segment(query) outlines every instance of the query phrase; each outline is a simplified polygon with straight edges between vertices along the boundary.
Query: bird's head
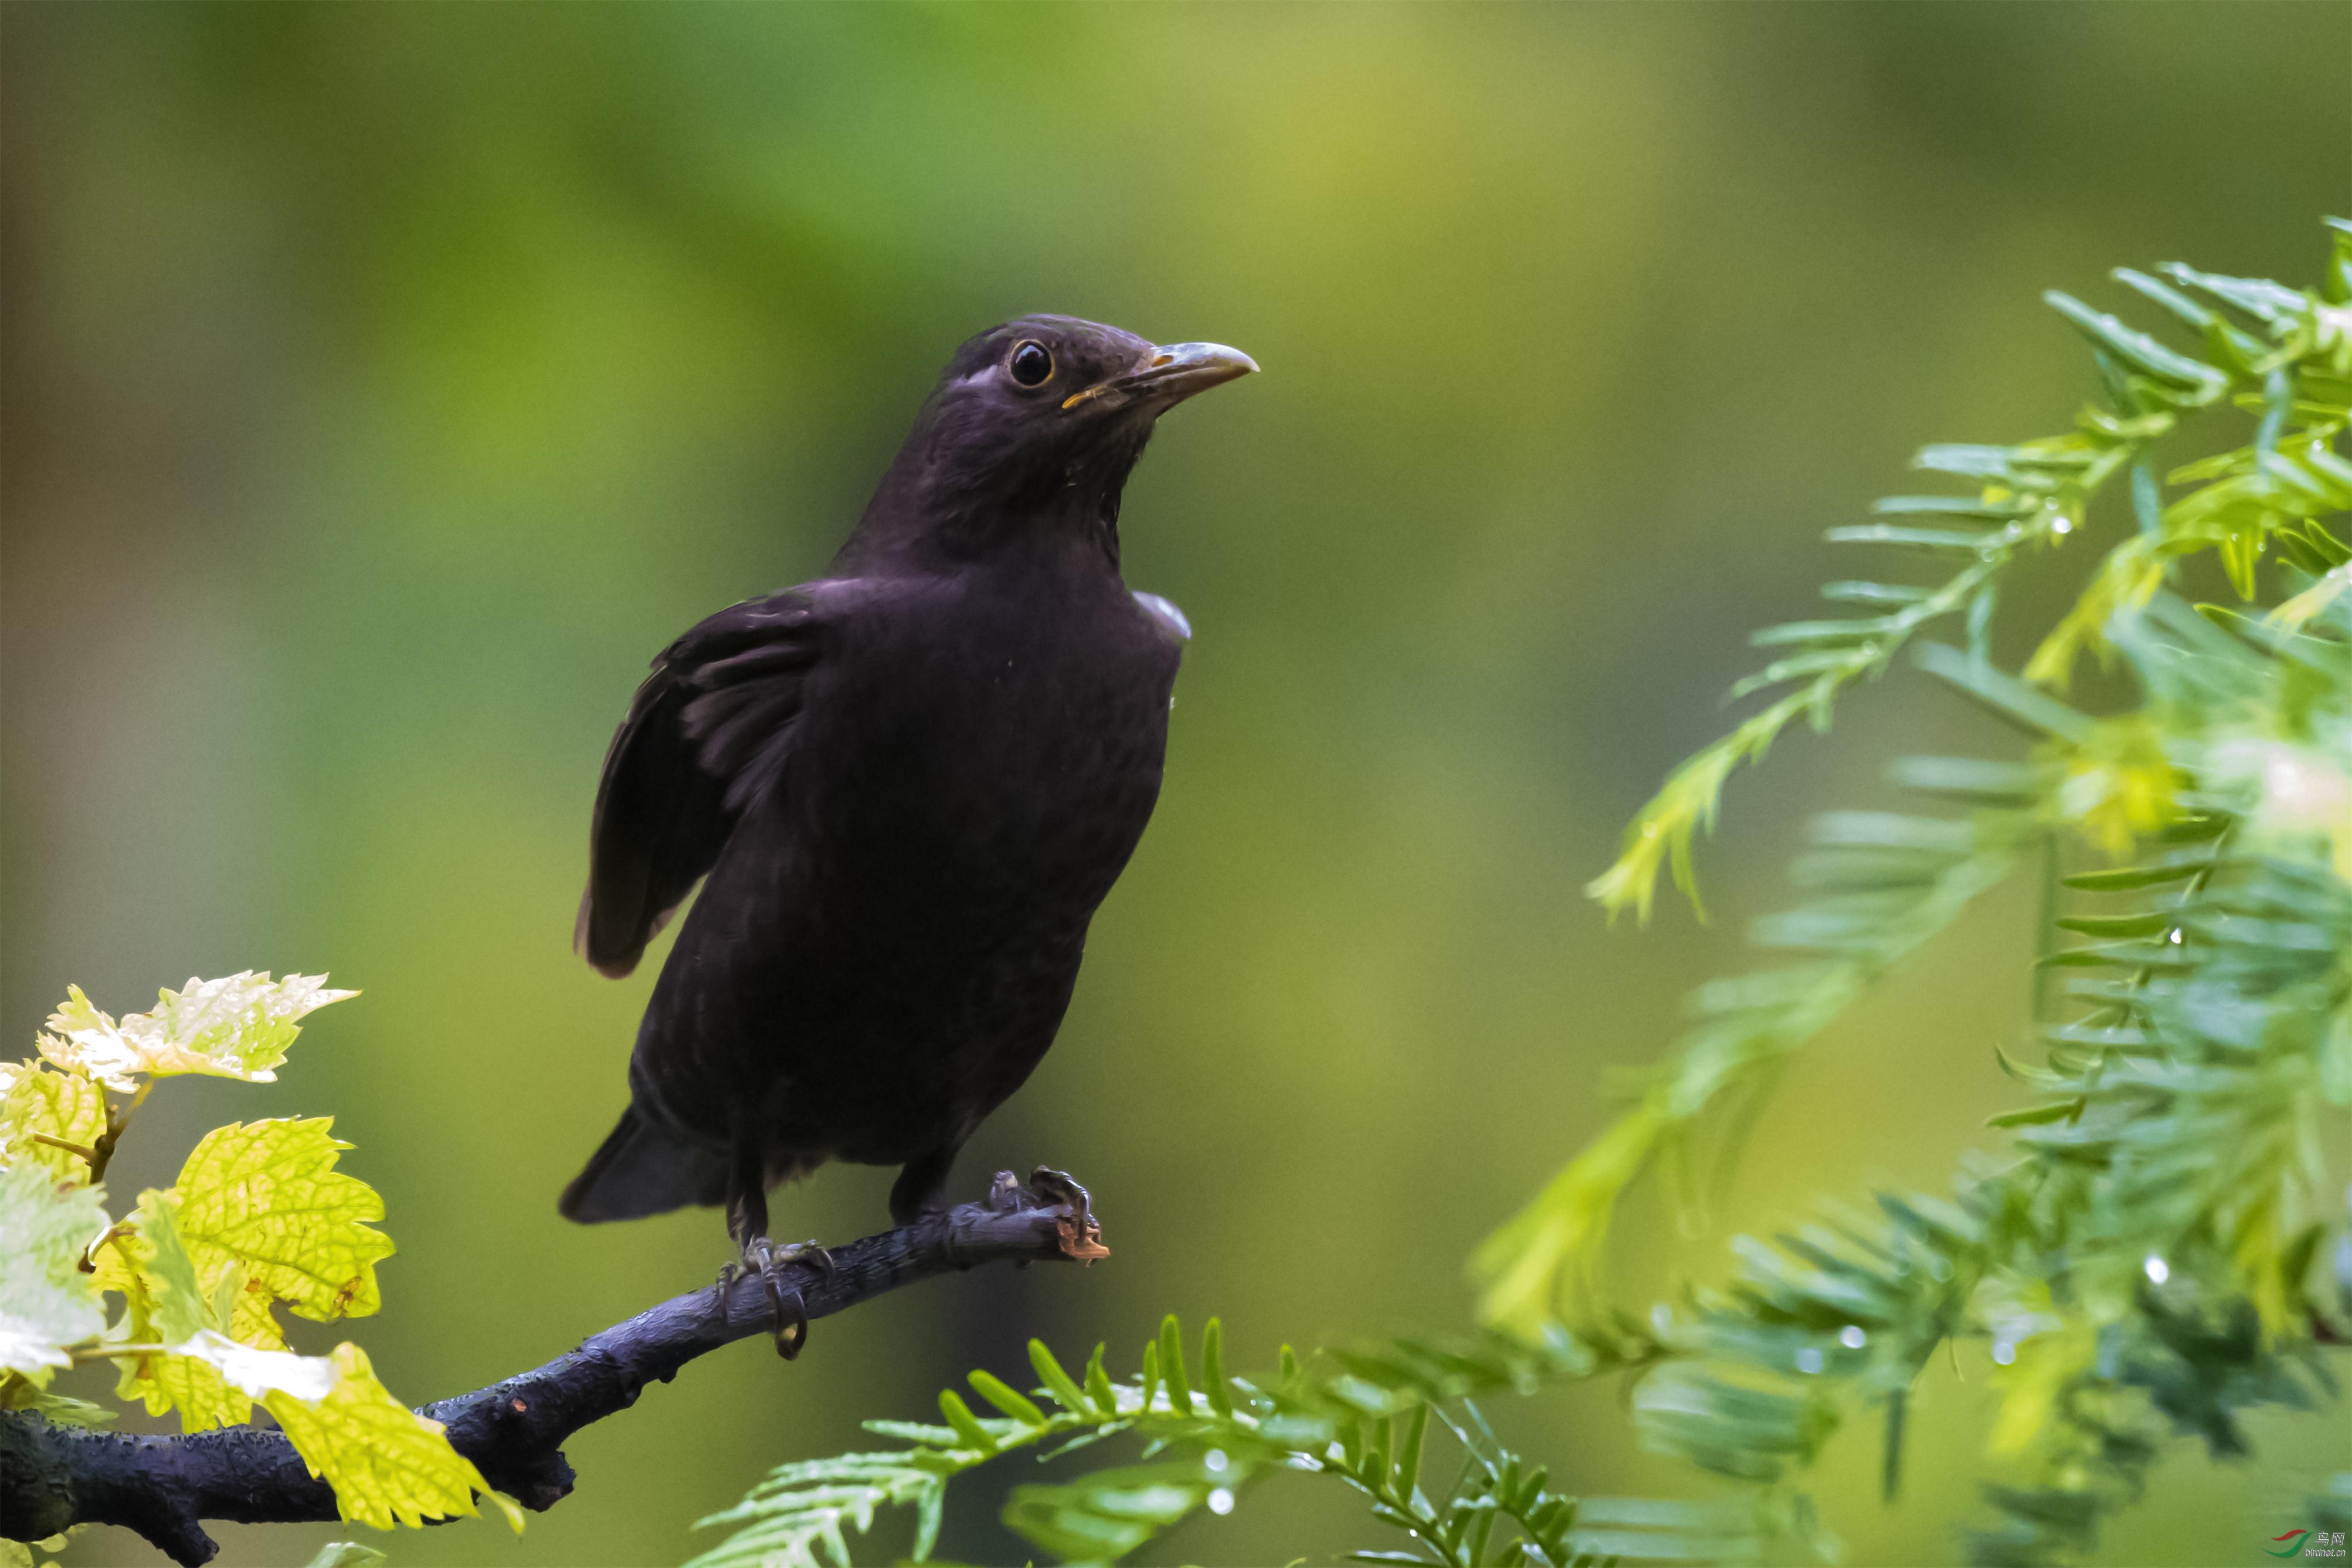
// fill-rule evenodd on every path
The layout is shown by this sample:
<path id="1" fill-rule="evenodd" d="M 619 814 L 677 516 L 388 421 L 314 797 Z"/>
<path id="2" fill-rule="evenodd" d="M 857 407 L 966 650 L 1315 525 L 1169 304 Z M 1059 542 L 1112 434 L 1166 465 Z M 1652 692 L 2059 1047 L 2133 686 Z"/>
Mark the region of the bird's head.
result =
<path id="1" fill-rule="evenodd" d="M 918 512 L 925 542 L 958 552 L 986 548 L 1007 534 L 1068 522 L 1114 531 L 1120 493 L 1160 416 L 1192 395 L 1257 370 L 1255 363 L 1237 350 L 1205 342 L 1160 345 L 1114 327 L 1059 315 L 1033 315 L 1012 321 L 966 341 L 949 363 L 868 514 L 865 531 L 902 535 Z"/>

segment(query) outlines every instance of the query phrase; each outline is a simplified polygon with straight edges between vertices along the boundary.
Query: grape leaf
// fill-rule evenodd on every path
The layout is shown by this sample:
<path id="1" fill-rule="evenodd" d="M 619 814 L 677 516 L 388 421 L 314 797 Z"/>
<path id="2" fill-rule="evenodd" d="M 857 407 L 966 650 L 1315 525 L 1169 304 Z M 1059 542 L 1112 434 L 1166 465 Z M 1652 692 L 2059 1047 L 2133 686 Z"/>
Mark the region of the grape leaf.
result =
<path id="1" fill-rule="evenodd" d="M 282 1332 L 268 1309 L 273 1297 L 234 1257 L 209 1268 L 197 1258 L 190 1240 L 184 1203 L 176 1193 L 150 1190 L 135 1212 L 136 1233 L 118 1237 L 100 1251 L 96 1275 L 100 1288 L 122 1291 L 129 1304 L 126 1321 L 131 1341 L 160 1340 L 169 1350 L 125 1362 L 116 1391 L 120 1398 L 142 1400 L 151 1416 L 178 1409 L 184 1431 L 194 1432 L 247 1422 L 256 1395 L 279 1389 L 310 1400 L 324 1396 L 335 1376 L 324 1359 L 289 1355 Z"/>
<path id="2" fill-rule="evenodd" d="M 171 1193 L 145 1191 L 132 1217 L 137 1231 L 111 1239 L 98 1258 L 97 1277 L 101 1288 L 122 1290 L 129 1304 L 125 1322 L 132 1342 L 160 1341 L 171 1348 L 167 1352 L 143 1354 L 123 1363 L 116 1392 L 120 1398 L 142 1400 L 150 1416 L 178 1409 L 184 1431 L 194 1432 L 243 1424 L 252 1416 L 252 1393 L 245 1384 L 296 1382 L 314 1397 L 331 1384 L 331 1373 L 304 1374 L 289 1367 L 269 1377 L 257 1368 L 238 1363 L 231 1378 L 221 1344 L 242 1350 L 217 1333 L 214 1312 L 177 1227 L 177 1205 Z"/>
<path id="3" fill-rule="evenodd" d="M 177 1185 L 179 1227 L 205 1292 L 214 1294 L 232 1267 L 242 1267 L 249 1279 L 246 1293 L 260 1294 L 263 1318 L 268 1298 L 288 1300 L 299 1315 L 317 1321 L 373 1314 L 382 1303 L 373 1265 L 394 1251 L 393 1241 L 365 1223 L 383 1217 L 382 1198 L 365 1182 L 334 1170 L 339 1152 L 352 1146 L 331 1136 L 331 1118 L 232 1123 L 207 1135 L 184 1162 Z"/>
<path id="4" fill-rule="evenodd" d="M 246 1421 L 257 1399 L 284 1430 L 311 1473 L 333 1485 L 343 1517 L 382 1527 L 477 1511 L 473 1492 L 492 1496 L 518 1531 L 522 1527 L 519 1508 L 489 1489 L 475 1466 L 450 1447 L 441 1425 L 416 1415 L 385 1391 L 360 1348 L 345 1342 L 329 1357 L 306 1357 L 270 1346 L 242 1343 L 220 1331 L 218 1299 L 228 1298 L 232 1320 L 251 1293 L 241 1289 L 242 1261 L 232 1258 L 223 1278 L 230 1289 L 205 1289 L 183 1199 L 171 1193 L 149 1191 L 141 1197 L 137 1242 L 107 1249 L 131 1258 L 101 1263 L 101 1278 L 131 1295 L 131 1317 L 168 1348 L 125 1373 L 121 1394 L 146 1399 L 151 1415 L 177 1406 L 189 1432 Z M 267 1331 L 279 1346 L 274 1321 Z"/>
<path id="5" fill-rule="evenodd" d="M 68 986 L 68 999 L 47 1021 L 48 1033 L 40 1037 L 40 1053 L 64 1068 L 89 1073 L 111 1088 L 127 1092 L 136 1089 L 135 1073 L 160 1076 L 192 1073 L 272 1082 L 303 1017 L 318 1008 L 358 994 L 325 988 L 325 976 L 289 975 L 280 982 L 249 971 L 209 982 L 192 978 L 182 991 L 163 990 L 156 1009 L 117 1020 L 94 1006 L 78 986 Z"/>
<path id="6" fill-rule="evenodd" d="M 450 1447 L 442 1426 L 402 1405 L 377 1380 L 362 1350 L 348 1342 L 338 1346 L 330 1359 L 337 1375 L 331 1390 L 320 1400 L 308 1403 L 285 1392 L 269 1393 L 262 1400 L 313 1474 L 334 1487 L 341 1516 L 380 1528 L 420 1524 L 424 1519 L 478 1514 L 474 1493 L 492 1499 L 518 1533 L 523 1529 L 520 1510 L 512 1500 L 491 1489 L 475 1465 Z"/>
<path id="7" fill-rule="evenodd" d="M 71 1364 L 66 1348 L 100 1333 L 106 1326 L 103 1300 L 91 1277 L 79 1269 L 87 1247 L 110 1225 L 97 1187 L 58 1188 L 46 1166 L 28 1164 L 0 1170 L 0 1256 L 8 1265 L 0 1274 L 0 1370 L 32 1373 Z"/>
<path id="8" fill-rule="evenodd" d="M 34 1059 L 16 1064 L 0 1064 L 0 1166 L 29 1165 L 46 1169 L 54 1183 L 87 1184 L 90 1179 L 89 1163 L 75 1152 L 35 1141 L 36 1132 L 89 1148 L 107 1131 L 107 1112 L 103 1091 L 92 1079 L 79 1071 L 59 1071 Z"/>

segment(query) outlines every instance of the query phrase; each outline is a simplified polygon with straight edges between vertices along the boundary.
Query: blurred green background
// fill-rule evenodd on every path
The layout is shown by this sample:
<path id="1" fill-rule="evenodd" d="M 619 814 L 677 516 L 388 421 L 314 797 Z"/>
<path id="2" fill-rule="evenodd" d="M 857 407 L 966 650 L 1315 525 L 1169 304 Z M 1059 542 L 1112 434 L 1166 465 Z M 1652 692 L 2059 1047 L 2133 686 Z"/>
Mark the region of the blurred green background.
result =
<path id="1" fill-rule="evenodd" d="M 956 1185 L 1047 1160 L 1093 1184 L 1117 1258 L 1091 1271 L 995 1269 L 910 1290 L 822 1324 L 796 1365 L 745 1342 L 572 1443 L 580 1490 L 515 1541 L 487 1521 L 384 1539 L 396 1564 L 656 1564 L 695 1550 L 685 1527 L 779 1461 L 859 1445 L 860 1416 L 918 1416 L 972 1363 L 1023 1376 L 1022 1341 L 1137 1346 L 1164 1311 L 1223 1315 L 1244 1367 L 1296 1341 L 1463 1321 L 1463 1256 L 1606 1116 L 1610 1071 L 1657 1052 L 1686 984 L 1733 961 L 1809 808 L 1869 800 L 1894 749 L 1976 738 L 1957 708 L 1899 680 L 1857 697 L 1832 743 L 1797 738 L 1737 787 L 1706 869 L 1717 919 L 1612 931 L 1579 893 L 1654 779 L 1717 728 L 1748 626 L 1797 615 L 1843 563 L 1822 544 L 1929 439 L 2008 439 L 2060 428 L 2091 387 L 2085 353 L 2035 295 L 2053 284 L 2112 302 L 2105 268 L 2168 258 L 2305 280 L 2352 191 L 2352 11 L 2340 4 L 994 7 L 9 5 L 0 13 L 5 848 L 0 1017 L 15 1051 L 73 980 L 118 1012 L 192 974 L 321 969 L 366 995 L 318 1018 L 274 1087 L 175 1080 L 142 1111 L 112 1185 L 162 1184 L 203 1129 L 241 1116 L 330 1112 L 389 1206 L 384 1315 L 352 1327 L 393 1389 L 420 1402 L 519 1370 L 716 1269 L 726 1246 L 714 1213 L 586 1230 L 559 1221 L 552 1199 L 609 1125 L 651 974 L 606 983 L 567 950 L 600 754 L 648 657 L 702 614 L 820 570 L 953 343 L 1011 313 L 1051 309 L 1245 348 L 1267 372 L 1168 421 L 1125 508 L 1128 574 L 1193 619 L 1160 814 L 1102 916 L 1059 1048 L 967 1151 Z M 1723 1237 L 1877 1181 L 1937 1184 L 2009 1093 L 1992 1062 L 2022 1019 L 2021 904 L 1986 910 L 1791 1073 L 1706 1234 L 1685 1242 L 1654 1202 L 1624 1226 L 1628 1295 L 1721 1267 Z M 1872 1432 L 1842 1439 L 1823 1485 L 1854 1563 L 1946 1563 L 1980 1469 L 1981 1371 L 1924 1389 L 1904 1500 L 1877 1502 Z M 2116 1563 L 2252 1563 L 2294 1467 L 2341 1460 L 2340 1417 L 2276 1427 L 2257 1467 L 2176 1462 L 2106 1552 Z M 1276 1479 L 1230 1518 L 1186 1526 L 1147 1560 L 1268 1563 L 1383 1542 L 1347 1501 Z M 1612 1388 L 1509 1410 L 1510 1429 L 1587 1493 L 1706 1489 L 1637 1453 Z M 838 1167 L 778 1199 L 779 1234 L 843 1239 L 879 1226 L 889 1172 Z M 961 1492 L 942 1552 L 1019 1562 L 992 1510 L 1024 1460 Z M 220 1529 L 226 1563 L 299 1563 L 331 1529 Z M 99 1531 L 72 1562 L 161 1562 L 123 1532 Z M 2081 572 L 2061 556 L 2031 617 Z"/>

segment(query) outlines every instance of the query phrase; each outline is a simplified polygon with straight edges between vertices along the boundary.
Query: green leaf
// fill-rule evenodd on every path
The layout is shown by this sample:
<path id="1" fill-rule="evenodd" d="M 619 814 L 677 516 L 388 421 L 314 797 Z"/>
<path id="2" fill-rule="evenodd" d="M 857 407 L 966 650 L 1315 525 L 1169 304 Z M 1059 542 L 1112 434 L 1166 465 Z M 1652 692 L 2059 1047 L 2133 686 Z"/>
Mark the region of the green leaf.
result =
<path id="1" fill-rule="evenodd" d="M 1000 1446 L 996 1438 L 984 1428 L 961 1398 L 950 1390 L 942 1390 L 939 1397 L 939 1405 L 944 1417 L 962 1446 L 986 1455 L 993 1455 Z"/>
<path id="2" fill-rule="evenodd" d="M 967 1380 L 980 1395 L 1006 1416 L 1028 1426 L 1040 1426 L 1045 1425 L 1047 1418 L 1035 1404 L 985 1371 L 973 1370 Z"/>
<path id="3" fill-rule="evenodd" d="M 849 1562 L 845 1526 L 866 1532 L 878 1509 L 890 1505 L 915 1508 L 919 1523 L 911 1557 L 918 1563 L 927 1558 L 937 1539 L 947 1469 L 927 1462 L 911 1462 L 906 1454 L 846 1454 L 778 1467 L 740 1505 L 696 1521 L 697 1530 L 725 1524 L 740 1525 L 736 1533 L 691 1561 L 687 1568 L 820 1568 L 825 1561 L 837 1567 Z"/>
<path id="4" fill-rule="evenodd" d="M 1416 1405 L 1408 1418 L 1402 1440 L 1399 1446 L 1394 1468 L 1393 1489 L 1399 1497 L 1409 1499 L 1412 1496 L 1419 1480 L 1423 1446 L 1430 1417 L 1430 1406 L 1424 1403 Z"/>
<path id="5" fill-rule="evenodd" d="M 1871 503 L 1872 513 L 1884 516 L 1943 516 L 2000 524 L 2032 516 L 2041 507 L 2033 500 L 1989 500 L 1982 496 L 1915 495 L 1885 497 Z"/>
<path id="6" fill-rule="evenodd" d="M 0 1409 L 30 1411 L 55 1424 L 94 1429 L 111 1425 L 117 1418 L 116 1411 L 77 1398 L 53 1394 L 33 1382 L 29 1376 L 0 1375 Z"/>
<path id="7" fill-rule="evenodd" d="M 86 1250 L 110 1226 L 97 1189 L 87 1185 L 60 1190 L 44 1164 L 25 1164 L 0 1170 L 0 1257 L 7 1265 L 0 1273 L 0 1372 L 41 1374 L 71 1363 L 68 1349 L 98 1335 L 106 1326 L 102 1299 L 92 1277 L 79 1269 Z"/>
<path id="8" fill-rule="evenodd" d="M 37 1135 L 93 1150 L 109 1129 L 104 1091 L 95 1080 L 81 1072 L 57 1070 L 45 1062 L 27 1060 L 20 1064 L 0 1064 L 0 1166 L 29 1165 L 47 1171 L 52 1182 L 85 1184 L 92 1180 L 90 1161 L 81 1153 L 40 1142 Z"/>
<path id="9" fill-rule="evenodd" d="M 1992 666 L 1972 659 L 1954 647 L 1936 643 L 1922 643 L 1914 651 L 1914 661 L 1926 672 L 1946 681 L 1986 706 L 1989 710 L 2028 731 L 2078 743 L 2089 735 L 2091 720 Z"/>
<path id="10" fill-rule="evenodd" d="M 1066 1413 L 1080 1415 L 1087 1415 L 1093 1406 L 1084 1392 L 1062 1366 L 1041 1340 L 1034 1338 L 1028 1343 L 1028 1352 L 1033 1367 L 1047 1390 Z"/>
<path id="11" fill-rule="evenodd" d="M 442 1425 L 418 1415 L 394 1398 L 376 1378 L 363 1351 L 345 1342 L 327 1358 L 334 1377 L 324 1397 L 309 1402 L 288 1391 L 270 1391 L 262 1400 L 311 1473 L 333 1486 L 341 1516 L 384 1530 L 396 1523 L 416 1526 L 427 1519 L 478 1515 L 477 1494 L 494 1502 L 518 1534 L 523 1528 L 521 1510 L 512 1500 L 491 1489 L 473 1463 L 450 1447 Z"/>
<path id="12" fill-rule="evenodd" d="M 1179 1414 L 1190 1415 L 1193 1407 L 1183 1359 L 1181 1327 L 1176 1318 L 1171 1314 L 1163 1319 L 1159 1342 L 1159 1362 L 1160 1373 L 1167 1387 L 1171 1407 Z"/>
<path id="13" fill-rule="evenodd" d="M 2000 542 L 2000 536 L 1952 529 L 1941 530 L 1884 524 L 1840 526 L 1825 531 L 1824 540 L 1836 543 L 1886 544 L 1936 552 L 1979 552 L 1991 543 Z"/>
<path id="14" fill-rule="evenodd" d="M 117 1391 L 120 1398 L 142 1400 L 151 1416 L 177 1409 L 184 1432 L 200 1432 L 248 1421 L 255 1398 L 275 1391 L 311 1402 L 325 1396 L 334 1384 L 334 1369 L 324 1359 L 288 1353 L 274 1321 L 242 1321 L 239 1333 L 230 1334 L 184 1239 L 179 1203 L 172 1193 L 149 1190 L 133 1214 L 136 1237 L 110 1243 L 97 1274 L 101 1286 L 129 1294 L 139 1333 L 165 1344 L 166 1353 L 139 1355 L 125 1365 Z"/>
<path id="15" fill-rule="evenodd" d="M 1997 1114 L 1988 1119 L 1985 1125 L 1993 1128 L 2007 1128 L 2030 1125 L 2041 1125 L 2078 1120 L 2087 1102 L 2082 1096 L 2068 1100 Z"/>
<path id="16" fill-rule="evenodd" d="M 2023 804 L 2032 801 L 2039 794 L 2040 781 L 2035 770 L 2027 764 L 1968 757 L 1909 756 L 1899 759 L 1890 767 L 1889 777 L 1901 788 L 1958 799 L 2007 804 Z"/>
<path id="17" fill-rule="evenodd" d="M 331 1118 L 232 1123 L 207 1135 L 185 1161 L 177 1183 L 183 1233 L 208 1289 L 231 1266 L 244 1268 L 253 1287 L 288 1302 L 299 1316 L 322 1321 L 373 1314 L 382 1304 L 373 1266 L 395 1250 L 390 1239 L 371 1226 L 383 1216 L 383 1201 L 369 1184 L 335 1169 L 340 1152 L 352 1146 L 331 1137 Z"/>
<path id="18" fill-rule="evenodd" d="M 2168 348 L 2108 314 L 2098 312 L 2062 291 L 2045 291 L 2044 300 L 2074 322 L 2086 336 L 2136 371 L 2170 387 L 2181 389 L 2207 401 L 2219 395 L 2227 387 L 2228 378 L 2215 368 Z"/>
<path id="19" fill-rule="evenodd" d="M 290 975 L 278 982 L 266 973 L 243 973 L 210 982 L 192 979 L 181 992 L 161 991 L 158 1006 L 150 1013 L 126 1016 L 120 1023 L 94 1007 L 78 986 L 68 987 L 68 999 L 49 1019 L 40 1043 L 42 1054 L 67 1070 L 86 1072 L 119 1091 L 134 1091 L 139 1075 L 203 1074 L 256 1081 L 273 1081 L 303 1018 L 320 1007 L 356 995 L 356 992 L 326 989 L 325 976 Z"/>
<path id="20" fill-rule="evenodd" d="M 1222 1361 L 1222 1320 L 1213 1316 L 1207 1321 L 1203 1331 L 1202 1375 L 1205 1394 L 1213 1411 L 1221 1417 L 1230 1417 L 1234 1413 L 1230 1391 Z"/>
<path id="21" fill-rule="evenodd" d="M 1098 1410 L 1106 1414 L 1115 1413 L 1118 1407 L 1117 1394 L 1107 1372 L 1105 1364 L 1106 1346 L 1099 1342 L 1094 1348 L 1086 1370 L 1085 1385 L 1090 1403 Z"/>
<path id="22" fill-rule="evenodd" d="M 1196 1461 L 1142 1465 L 1096 1472 L 1067 1485 L 1015 1488 L 1003 1515 L 1007 1527 L 1038 1548 L 1071 1563 L 1111 1563 L 1139 1547 L 1200 1507 L 1212 1489 Z"/>
<path id="23" fill-rule="evenodd" d="M 371 1568 L 388 1560 L 384 1553 L 362 1543 L 352 1542 L 331 1542 L 322 1546 L 305 1568 Z"/>
<path id="24" fill-rule="evenodd" d="M 2215 862 L 2210 850 L 2197 848 L 2172 852 L 2139 865 L 2074 874 L 2062 879 L 2063 887 L 2094 892 L 2135 890 L 2189 880 L 2210 871 Z"/>
<path id="25" fill-rule="evenodd" d="M 1840 581 L 1825 584 L 1821 591 L 1822 596 L 1832 601 L 1881 606 L 1903 606 L 1915 605 L 1927 598 L 1933 590 L 1911 585 L 1897 585 L 1864 581 Z"/>

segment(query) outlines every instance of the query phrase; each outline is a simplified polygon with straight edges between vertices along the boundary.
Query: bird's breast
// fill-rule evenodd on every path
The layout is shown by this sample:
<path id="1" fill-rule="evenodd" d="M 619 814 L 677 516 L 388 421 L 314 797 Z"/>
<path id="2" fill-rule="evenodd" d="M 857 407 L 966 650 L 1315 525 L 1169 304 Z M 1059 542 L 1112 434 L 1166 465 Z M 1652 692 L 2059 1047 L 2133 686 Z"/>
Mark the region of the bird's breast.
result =
<path id="1" fill-rule="evenodd" d="M 875 916 L 986 934 L 1030 924 L 1082 923 L 1118 875 L 1146 825 L 1160 789 L 1176 652 L 1125 593 L 1071 593 L 1029 584 L 992 584 L 959 583 L 865 630 L 873 648 L 844 647 L 838 681 L 813 695 L 794 772 L 783 794 L 818 881 L 836 900 L 887 902 Z"/>

